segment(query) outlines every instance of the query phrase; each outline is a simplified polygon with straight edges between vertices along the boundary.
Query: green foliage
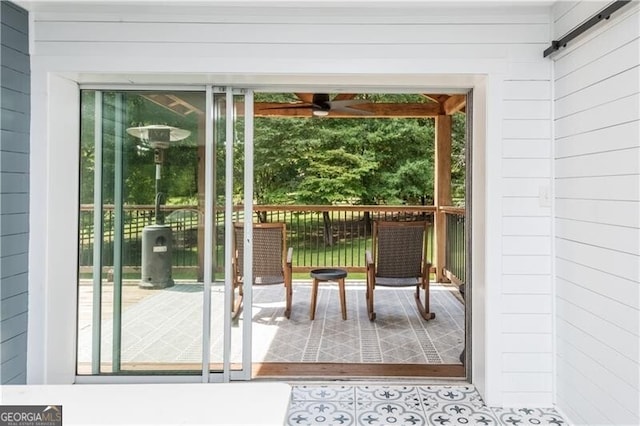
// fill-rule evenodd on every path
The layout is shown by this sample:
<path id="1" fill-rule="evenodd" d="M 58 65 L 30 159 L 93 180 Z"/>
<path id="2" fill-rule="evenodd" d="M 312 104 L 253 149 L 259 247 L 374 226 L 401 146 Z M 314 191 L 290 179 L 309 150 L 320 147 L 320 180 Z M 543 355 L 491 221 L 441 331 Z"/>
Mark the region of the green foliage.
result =
<path id="1" fill-rule="evenodd" d="M 451 167 L 452 195 L 454 205 L 465 205 L 465 181 L 466 159 L 466 114 L 460 112 L 453 115 L 452 120 L 452 134 Z"/>
<path id="2" fill-rule="evenodd" d="M 433 194 L 433 176 L 427 172 L 433 169 L 433 164 L 431 159 L 426 158 L 413 161 L 408 161 L 401 165 L 396 172 L 391 174 L 389 178 L 391 186 L 396 192 L 395 200 L 390 198 L 390 204 L 414 204 L 427 205 L 427 198 L 431 198 L 429 194 Z"/>
<path id="3" fill-rule="evenodd" d="M 94 134 L 95 128 L 95 92 L 91 91 L 81 91 L 81 122 L 80 135 L 81 139 L 80 150 L 80 204 L 86 204 L 93 203 L 94 178 L 95 174 Z"/>
<path id="4" fill-rule="evenodd" d="M 306 149 L 305 144 L 300 142 L 305 135 L 305 129 L 306 119 L 262 118 L 256 118 L 255 122 L 254 143 L 254 177 L 255 199 L 258 204 L 291 204 L 292 200 L 290 194 L 294 192 L 299 182 L 299 163 Z"/>
<path id="5" fill-rule="evenodd" d="M 254 136 L 254 202 L 258 204 L 285 204 L 300 203 L 323 204 L 347 203 L 354 204 L 432 204 L 434 179 L 434 120 L 429 118 L 416 119 L 394 118 L 349 118 L 341 119 L 256 117 Z M 179 115 L 155 103 L 142 93 L 122 92 L 122 105 L 123 128 L 151 124 L 165 124 L 192 131 L 188 139 L 168 147 L 159 190 L 167 195 L 167 204 L 197 203 L 198 198 L 199 144 L 204 140 L 197 114 Z M 140 141 L 124 132 L 122 191 L 127 204 L 153 204 L 155 200 L 155 169 L 153 151 L 141 145 Z M 82 91 L 80 203 L 93 203 L 95 167 L 95 91 Z M 116 93 L 106 92 L 103 97 L 102 109 L 103 153 L 103 203 L 112 204 L 115 191 L 116 133 L 117 129 Z M 459 112 L 453 116 L 452 143 L 452 192 L 455 203 L 463 204 L 465 193 L 465 143 L 466 115 Z M 224 126 L 223 121 L 215 127 L 215 191 L 218 205 L 223 204 L 226 160 Z M 239 202 L 243 199 L 244 121 L 240 116 L 234 125 L 236 130 L 234 145 L 234 199 Z M 382 102 L 429 102 L 424 96 L 416 94 L 360 94 L 356 98 Z M 300 102 L 293 93 L 255 93 L 255 100 L 261 102 Z M 188 95 L 193 99 L 197 98 L 204 106 L 204 93 Z"/>
<path id="6" fill-rule="evenodd" d="M 173 144 L 165 152 L 165 162 L 162 168 L 162 175 L 160 191 L 172 197 L 195 199 L 197 195 L 198 136 L 198 124 L 196 114 L 189 116 L 181 116 L 164 108 L 134 92 L 104 92 L 102 102 L 102 148 L 103 165 L 101 173 L 103 185 L 103 203 L 109 204 L 113 203 L 116 185 L 120 183 L 125 203 L 134 204 L 153 204 L 155 200 L 155 168 L 153 150 L 146 146 L 138 139 L 126 133 L 125 128 L 153 124 L 163 124 L 184 129 L 192 132 L 187 139 Z M 95 168 L 95 91 L 82 91 L 80 162 L 81 162 L 80 203 L 93 203 Z M 122 138 L 122 164 L 123 182 L 115 183 L 117 137 Z M 201 103 L 204 104 L 204 92 Z"/>
<path id="7" fill-rule="evenodd" d="M 296 197 L 299 204 L 324 204 L 328 205 L 342 203 L 350 203 L 360 200 L 364 190 L 366 178 L 375 167 L 375 163 L 359 155 L 349 153 L 343 148 L 325 150 L 309 150 L 300 162 L 303 167 L 299 171 L 301 178 Z M 320 141 L 313 141 L 310 145 L 320 145 Z"/>
<path id="8" fill-rule="evenodd" d="M 255 185 L 255 199 L 258 204 L 272 204 L 298 202 L 321 204 L 341 203 L 345 202 L 357 204 L 430 204 L 433 198 L 434 119 L 374 119 L 269 118 L 262 117 L 255 120 Z M 421 95 L 366 95 L 379 102 L 414 102 L 425 100 Z M 263 102 L 284 101 L 290 94 L 268 94 L 255 97 Z"/>
<path id="9" fill-rule="evenodd" d="M 416 193 L 415 189 L 410 189 L 402 179 L 409 171 L 413 169 L 412 178 L 427 182 L 433 182 L 433 167 L 424 168 L 425 162 L 433 158 L 434 148 L 434 131 L 432 119 L 370 119 L 363 120 L 364 150 L 372 154 L 378 165 L 367 185 L 366 195 L 363 199 L 363 204 L 392 204 L 403 203 L 412 204 L 419 200 L 432 200 L 433 194 L 432 187 L 424 186 L 420 194 Z"/>

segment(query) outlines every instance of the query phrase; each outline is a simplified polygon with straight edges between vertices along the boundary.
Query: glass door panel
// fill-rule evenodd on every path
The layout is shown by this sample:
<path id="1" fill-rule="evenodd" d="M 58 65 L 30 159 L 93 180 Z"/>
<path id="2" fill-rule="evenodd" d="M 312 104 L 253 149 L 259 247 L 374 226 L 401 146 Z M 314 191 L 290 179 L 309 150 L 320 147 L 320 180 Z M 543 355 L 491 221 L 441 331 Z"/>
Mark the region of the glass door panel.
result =
<path id="1" fill-rule="evenodd" d="M 78 293 L 79 299 L 77 374 L 82 375 L 172 372 L 187 374 L 202 374 L 204 208 L 205 92 L 109 92 L 82 90 L 81 145 L 79 269 Z"/>
<path id="2" fill-rule="evenodd" d="M 251 300 L 250 290 L 235 284 L 236 272 L 234 258 L 236 252 L 234 244 L 234 224 L 243 222 L 244 214 L 243 207 L 245 170 L 244 161 L 246 126 L 250 124 L 244 119 L 245 111 L 245 94 L 234 94 L 228 89 L 213 94 L 213 103 L 215 160 L 214 185 L 216 194 L 214 198 L 215 224 L 216 229 L 214 245 L 215 261 L 214 279 L 211 286 L 211 336 L 210 371 L 214 373 L 222 370 L 224 380 L 243 379 L 250 378 L 250 357 L 247 353 L 251 319 L 249 308 L 248 325 L 245 320 L 247 302 Z"/>
<path id="3" fill-rule="evenodd" d="M 225 231 L 226 176 L 225 176 L 227 156 L 226 149 L 226 95 L 222 93 L 212 93 L 212 99 L 213 145 L 211 162 L 214 166 L 209 172 L 212 178 L 211 189 L 213 205 L 212 212 L 212 276 L 210 284 L 210 349 L 208 370 L 212 373 L 224 374 L 225 368 L 224 358 L 225 348 L 225 309 L 226 305 L 225 284 L 226 280 L 225 261 L 226 240 Z"/>
<path id="4" fill-rule="evenodd" d="M 233 259 L 233 224 L 246 216 L 251 224 L 252 163 L 246 163 L 252 144 L 252 96 L 208 87 L 206 91 L 82 91 L 79 250 L 77 375 L 105 375 L 172 374 L 201 375 L 203 381 L 245 380 L 250 378 L 250 355 L 251 309 L 232 317 Z M 251 288 L 244 290 L 244 306 L 251 306 Z"/>

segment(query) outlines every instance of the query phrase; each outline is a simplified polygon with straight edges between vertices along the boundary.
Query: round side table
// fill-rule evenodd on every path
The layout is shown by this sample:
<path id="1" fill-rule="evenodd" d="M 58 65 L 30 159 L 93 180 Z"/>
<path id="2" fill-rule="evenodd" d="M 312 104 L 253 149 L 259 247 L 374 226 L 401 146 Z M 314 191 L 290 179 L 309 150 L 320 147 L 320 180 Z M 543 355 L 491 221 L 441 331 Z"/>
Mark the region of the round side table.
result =
<path id="1" fill-rule="evenodd" d="M 345 279 L 347 275 L 347 271 L 342 269 L 334 268 L 325 268 L 321 269 L 317 269 L 310 271 L 310 274 L 313 279 L 312 292 L 312 296 L 310 308 L 310 319 L 314 321 L 315 315 L 317 298 L 318 286 L 320 281 L 333 281 L 338 283 L 340 295 L 340 301 L 343 321 L 347 319 L 346 304 Z"/>

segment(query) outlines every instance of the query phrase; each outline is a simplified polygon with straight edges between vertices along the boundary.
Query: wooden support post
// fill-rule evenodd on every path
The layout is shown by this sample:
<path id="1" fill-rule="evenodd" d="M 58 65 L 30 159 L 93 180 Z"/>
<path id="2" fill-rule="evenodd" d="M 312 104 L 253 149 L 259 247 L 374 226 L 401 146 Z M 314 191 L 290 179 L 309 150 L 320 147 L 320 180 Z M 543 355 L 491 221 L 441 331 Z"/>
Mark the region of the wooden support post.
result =
<path id="1" fill-rule="evenodd" d="M 200 114 L 198 120 L 198 152 L 197 156 L 198 160 L 197 179 L 197 192 L 198 214 L 197 246 L 198 260 L 197 278 L 201 283 L 204 279 L 204 247 L 205 243 L 204 226 L 205 219 L 204 215 L 205 205 L 205 175 L 206 171 L 205 164 L 205 125 L 205 114 Z"/>
<path id="2" fill-rule="evenodd" d="M 434 244 L 435 246 L 433 263 L 436 269 L 436 282 L 447 282 L 448 280 L 444 274 L 444 270 L 446 257 L 446 215 L 441 211 L 441 207 L 452 205 L 451 192 L 451 157 L 452 135 L 452 117 L 449 115 L 437 115 L 436 120 L 435 169 L 435 193 L 434 202 L 436 209 L 434 216 L 435 221 L 434 226 Z"/>

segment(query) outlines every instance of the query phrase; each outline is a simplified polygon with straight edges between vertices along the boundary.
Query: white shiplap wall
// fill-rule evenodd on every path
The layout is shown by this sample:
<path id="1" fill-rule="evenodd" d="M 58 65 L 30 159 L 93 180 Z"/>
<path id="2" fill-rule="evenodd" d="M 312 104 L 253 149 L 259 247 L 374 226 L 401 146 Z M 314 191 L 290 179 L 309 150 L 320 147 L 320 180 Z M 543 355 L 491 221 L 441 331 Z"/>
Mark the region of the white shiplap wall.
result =
<path id="1" fill-rule="evenodd" d="M 639 364 L 640 318 L 640 37 L 640 9 L 637 3 L 615 13 L 609 21 L 593 28 L 554 57 L 555 114 L 555 244 L 556 252 L 557 404 L 575 424 L 640 425 L 640 368 Z M 554 35 L 559 37 L 607 4 L 600 2 L 563 2 L 554 7 Z"/>
<path id="2" fill-rule="evenodd" d="M 519 74 L 506 79 L 504 84 L 503 105 L 502 156 L 502 281 L 500 310 L 501 314 L 500 323 L 503 345 L 501 359 L 503 383 L 503 401 L 505 405 L 516 405 L 523 402 L 541 404 L 547 399 L 552 388 L 552 335 L 548 332 L 552 329 L 551 290 L 551 204 L 540 202 L 540 192 L 550 192 L 551 161 L 551 127 L 549 121 L 551 114 L 551 86 L 546 69 L 542 63 L 541 69 L 519 70 Z M 540 45 L 536 53 L 540 55 Z"/>
<path id="3" fill-rule="evenodd" d="M 489 403 L 500 405 L 525 404 L 550 406 L 552 402 L 551 208 L 540 201 L 539 192 L 548 192 L 551 182 L 551 62 L 541 56 L 550 41 L 549 9 L 519 6 L 507 8 L 478 4 L 462 7 L 408 3 L 378 2 L 365 6 L 319 3 L 315 6 L 254 7 L 102 5 L 97 3 L 41 5 L 33 10 L 33 58 L 35 84 L 44 89 L 48 72 L 85 82 L 178 82 L 221 83 L 252 86 L 268 84 L 269 77 L 290 86 L 348 87 L 348 83 L 370 87 L 387 86 L 424 88 L 450 82 L 445 88 L 470 86 L 468 75 L 485 77 L 487 123 L 475 127 L 487 129 L 486 147 L 475 150 L 480 169 L 487 170 L 475 184 L 486 204 L 473 227 L 485 232 L 484 250 L 477 254 L 486 273 L 474 282 L 475 312 L 482 312 L 474 326 L 483 342 L 475 346 L 476 356 L 487 361 L 473 371 Z M 44 215 L 75 208 L 75 199 L 48 196 L 47 177 L 58 179 L 55 160 L 41 156 L 39 163 L 48 166 L 34 175 L 34 200 L 48 203 L 32 221 L 33 236 L 48 234 Z M 69 269 L 70 282 L 51 280 L 49 270 L 37 269 L 36 291 L 49 284 L 73 295 L 74 263 L 68 260 L 62 267 L 58 262 L 56 272 Z M 65 348 L 50 347 L 42 359 L 34 359 L 34 380 L 48 380 L 43 368 L 58 369 L 53 358 L 65 361 Z M 56 103 L 43 94 L 35 103 L 53 102 L 36 109 L 37 119 L 46 121 Z M 33 143 L 42 144 L 52 136 L 40 129 Z M 42 299 L 51 318 L 60 307 Z M 74 140 L 60 149 L 78 150 Z M 44 334 L 64 332 L 53 327 Z M 42 256 L 56 256 L 43 248 Z M 35 156 L 45 155 L 35 148 Z"/>

